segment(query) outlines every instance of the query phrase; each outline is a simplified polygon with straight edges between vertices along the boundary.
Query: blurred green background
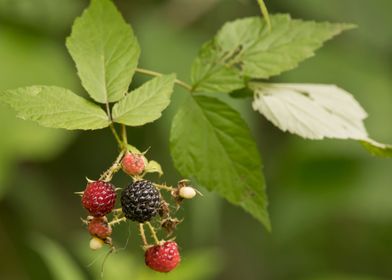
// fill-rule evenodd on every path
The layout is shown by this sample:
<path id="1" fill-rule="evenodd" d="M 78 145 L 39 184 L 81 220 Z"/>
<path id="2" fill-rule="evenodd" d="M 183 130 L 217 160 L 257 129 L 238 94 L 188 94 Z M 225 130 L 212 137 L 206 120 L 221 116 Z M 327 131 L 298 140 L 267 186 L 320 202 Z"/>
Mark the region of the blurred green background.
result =
<path id="1" fill-rule="evenodd" d="M 145 268 L 136 227 L 124 224 L 116 227 L 114 237 L 116 245 L 125 249 L 110 257 L 105 266 L 104 279 L 169 279 L 192 280 L 224 279 L 309 280 L 371 280 L 392 279 L 392 161 L 369 156 L 355 141 L 307 141 L 292 135 L 282 133 L 263 118 L 250 110 L 250 100 L 245 99 L 232 103 L 248 121 L 258 141 L 264 162 L 270 205 L 273 233 L 267 233 L 259 223 L 244 212 L 210 193 L 187 204 L 180 214 L 186 218 L 177 231 L 177 238 L 183 254 L 183 262 L 175 272 L 165 275 L 154 273 Z M 33 123 L 20 121 L 6 106 L 0 104 L 0 279 L 50 279 L 61 280 L 100 279 L 101 264 L 106 251 L 91 252 L 88 247 L 89 237 L 79 218 L 86 214 L 74 192 L 84 189 L 86 177 L 95 178 L 110 165 L 116 155 L 116 145 L 108 130 L 83 133 L 40 128 Z M 289 12 L 296 18 L 355 23 L 360 27 L 331 41 L 312 58 L 301 64 L 299 69 L 286 73 L 274 81 L 317 83 L 334 83 L 353 93 L 370 115 L 366 124 L 371 135 L 377 140 L 392 143 L 392 21 L 390 0 L 361 1 L 355 0 L 276 0 L 266 2 L 271 13 Z M 39 84 L 65 86 L 83 95 L 73 63 L 63 44 L 73 20 L 89 2 L 78 0 L 0 0 L 0 89 Z M 177 72 L 181 79 L 188 80 L 190 65 L 201 44 L 210 38 L 225 21 L 240 17 L 260 14 L 255 0 L 148 0 L 130 1 L 120 0 L 115 2 L 133 27 L 142 47 L 141 67 L 164 72 Z M 169 156 L 168 136 L 171 119 L 185 93 L 177 87 L 172 104 L 159 121 L 142 128 L 128 129 L 131 143 L 142 150 L 151 146 L 149 157 L 158 160 L 164 167 L 166 182 L 175 183 L 180 177 L 175 171 Z M 113 182 L 121 188 L 130 180 L 118 175 Z M 134 87 L 146 79 L 136 75 Z"/>

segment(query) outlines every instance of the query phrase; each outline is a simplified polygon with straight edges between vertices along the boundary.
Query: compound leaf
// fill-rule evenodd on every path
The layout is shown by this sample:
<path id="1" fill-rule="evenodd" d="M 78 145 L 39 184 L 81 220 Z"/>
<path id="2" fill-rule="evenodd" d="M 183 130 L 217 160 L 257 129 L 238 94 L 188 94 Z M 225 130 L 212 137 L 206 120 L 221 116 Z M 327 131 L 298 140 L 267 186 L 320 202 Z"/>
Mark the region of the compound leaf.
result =
<path id="1" fill-rule="evenodd" d="M 239 205 L 261 222 L 269 229 L 270 225 L 267 209 L 267 200 L 261 160 L 256 145 L 246 124 L 238 113 L 224 103 L 214 98 L 202 96 L 195 96 L 187 99 L 174 118 L 171 131 L 171 153 L 175 166 L 183 176 L 193 179 L 210 190 L 215 191 L 233 204 Z"/>

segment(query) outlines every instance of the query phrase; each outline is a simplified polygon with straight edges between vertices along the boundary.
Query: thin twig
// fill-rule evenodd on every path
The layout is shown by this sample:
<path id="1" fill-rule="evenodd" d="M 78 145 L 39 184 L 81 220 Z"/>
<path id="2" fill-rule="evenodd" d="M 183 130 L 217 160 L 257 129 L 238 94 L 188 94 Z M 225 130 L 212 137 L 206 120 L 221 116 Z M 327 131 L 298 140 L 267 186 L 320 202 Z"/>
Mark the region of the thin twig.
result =
<path id="1" fill-rule="evenodd" d="M 104 270 L 105 264 L 108 259 L 109 256 L 114 252 L 115 252 L 115 248 L 113 246 L 109 248 L 111 249 L 106 253 L 101 265 L 101 279 L 105 278 L 104 277 Z"/>

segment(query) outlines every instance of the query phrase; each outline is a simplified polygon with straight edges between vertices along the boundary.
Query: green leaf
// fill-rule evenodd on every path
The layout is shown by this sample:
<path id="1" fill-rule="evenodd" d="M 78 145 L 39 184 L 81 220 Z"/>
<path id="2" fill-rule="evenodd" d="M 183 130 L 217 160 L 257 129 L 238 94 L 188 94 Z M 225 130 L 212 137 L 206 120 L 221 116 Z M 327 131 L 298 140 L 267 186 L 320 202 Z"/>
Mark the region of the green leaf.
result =
<path id="1" fill-rule="evenodd" d="M 367 115 L 359 103 L 355 100 L 351 94 L 333 85 L 301 84 L 268 84 L 254 83 L 250 85 L 254 89 L 255 95 L 254 100 L 252 105 L 253 109 L 263 114 L 266 118 L 283 131 L 288 131 L 304 138 L 313 139 L 333 138 L 362 140 L 368 138 L 363 122 Z"/>
<path id="2" fill-rule="evenodd" d="M 173 90 L 175 79 L 175 74 L 165 75 L 152 79 L 130 93 L 116 104 L 114 106 L 112 112 L 113 121 L 131 126 L 140 126 L 150 122 L 152 122 L 161 117 L 162 112 L 170 103 L 170 98 Z"/>
<path id="3" fill-rule="evenodd" d="M 269 32 L 266 20 L 258 17 L 245 18 L 226 23 L 213 40 L 204 45 L 192 67 L 192 83 L 195 91 L 216 92 L 216 91 L 227 92 L 238 89 L 244 86 L 240 81 L 245 78 L 266 79 L 296 67 L 301 61 L 314 55 L 314 51 L 322 46 L 323 42 L 345 30 L 353 27 L 353 25 L 345 24 L 320 23 L 291 19 L 289 15 L 273 15 L 270 17 L 273 28 Z"/>
<path id="4" fill-rule="evenodd" d="M 172 156 L 175 166 L 182 175 L 196 181 L 210 190 L 214 190 L 233 204 L 239 205 L 270 229 L 270 223 L 267 211 L 267 200 L 261 161 L 256 145 L 246 124 L 238 113 L 224 103 L 214 98 L 202 96 L 189 97 L 180 109 L 173 120 L 170 139 Z"/>
<path id="5" fill-rule="evenodd" d="M 33 86 L 29 87 L 25 87 L 12 90 L 0 91 L 0 100 L 10 105 L 13 109 L 17 111 L 17 116 L 22 119 L 27 120 L 32 120 L 37 122 L 42 126 L 54 128 L 77 129 L 87 130 L 92 129 L 98 129 L 107 127 L 110 123 L 106 114 L 100 107 L 75 94 L 69 90 L 63 88 L 52 86 Z"/>
<path id="6" fill-rule="evenodd" d="M 370 152 L 372 154 L 376 156 L 392 158 L 392 145 L 390 145 L 379 143 L 371 139 L 366 139 L 368 140 L 364 140 L 360 141 L 360 142 L 364 148 Z"/>
<path id="7" fill-rule="evenodd" d="M 163 175 L 163 171 L 161 165 L 157 162 L 153 160 L 150 160 L 147 165 L 145 169 L 145 172 L 148 173 L 158 173 L 160 177 L 161 176 Z"/>
<path id="8" fill-rule="evenodd" d="M 127 146 L 127 150 L 132 153 L 137 154 L 142 154 L 144 153 L 140 152 L 141 151 L 134 146 L 129 144 Z"/>
<path id="9" fill-rule="evenodd" d="M 200 92 L 221 92 L 223 93 L 230 92 L 237 89 L 243 88 L 245 84 L 243 79 L 235 68 L 233 69 L 223 63 L 224 57 L 218 52 L 214 50 L 214 46 L 212 42 L 208 42 L 202 46 L 202 47 L 197 58 L 193 61 L 191 77 L 193 90 Z"/>
<path id="10" fill-rule="evenodd" d="M 131 27 L 126 23 L 119 12 L 111 1 L 107 0 L 92 0 L 91 5 L 88 7 L 80 18 L 76 19 L 72 29 L 72 34 L 67 40 L 66 44 L 69 51 L 76 64 L 81 81 L 83 86 L 94 100 L 101 103 L 115 102 L 121 99 L 126 93 L 130 84 L 137 65 L 140 52 L 139 45 Z"/>

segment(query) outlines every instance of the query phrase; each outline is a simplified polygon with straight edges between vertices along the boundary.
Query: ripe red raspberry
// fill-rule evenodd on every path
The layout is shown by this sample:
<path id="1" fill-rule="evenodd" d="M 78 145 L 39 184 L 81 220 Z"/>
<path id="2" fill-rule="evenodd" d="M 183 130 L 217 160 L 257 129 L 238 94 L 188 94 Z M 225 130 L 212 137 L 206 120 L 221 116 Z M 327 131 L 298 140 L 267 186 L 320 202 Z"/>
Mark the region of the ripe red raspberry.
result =
<path id="1" fill-rule="evenodd" d="M 115 187 L 111 184 L 103 181 L 93 181 L 95 182 L 88 183 L 82 197 L 82 203 L 85 208 L 89 211 L 92 216 L 97 217 L 101 217 L 111 212 L 114 207 L 115 203 L 116 197 Z"/>
<path id="2" fill-rule="evenodd" d="M 180 255 L 178 249 L 177 243 L 173 241 L 168 241 L 161 245 L 156 245 L 148 249 L 145 253 L 145 262 L 147 266 L 156 271 L 161 272 L 169 272 L 175 268 L 179 264 L 181 260 Z"/>
<path id="3" fill-rule="evenodd" d="M 140 175 L 144 170 L 146 166 L 146 161 L 143 155 L 142 154 L 138 154 L 126 153 L 122 160 L 122 167 L 124 172 L 130 175 Z"/>
<path id="4" fill-rule="evenodd" d="M 88 226 L 88 230 L 89 232 L 92 236 L 95 236 L 103 240 L 104 240 L 112 234 L 112 230 L 105 217 L 95 217 L 89 222 Z"/>

